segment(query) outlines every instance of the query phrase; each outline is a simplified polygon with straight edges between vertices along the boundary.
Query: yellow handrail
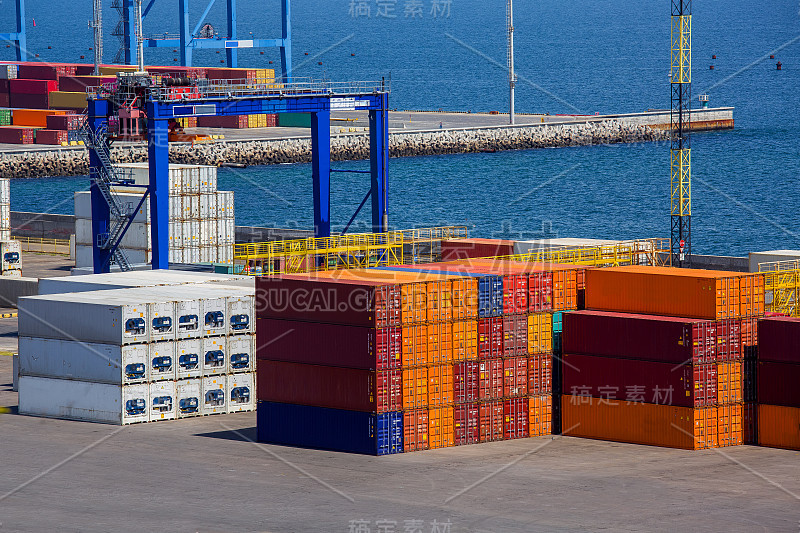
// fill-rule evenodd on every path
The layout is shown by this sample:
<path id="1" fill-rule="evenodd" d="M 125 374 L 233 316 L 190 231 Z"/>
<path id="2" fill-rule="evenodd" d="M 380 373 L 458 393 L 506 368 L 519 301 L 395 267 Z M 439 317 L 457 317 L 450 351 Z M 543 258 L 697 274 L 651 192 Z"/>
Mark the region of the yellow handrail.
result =
<path id="1" fill-rule="evenodd" d="M 623 241 L 612 244 L 562 249 L 538 249 L 527 253 L 496 257 L 496 259 L 524 262 L 573 264 L 597 267 L 632 265 L 645 265 L 660 266 L 669 262 L 669 248 L 670 240 L 663 238 L 650 239 Z"/>
<path id="2" fill-rule="evenodd" d="M 765 275 L 765 308 L 766 312 L 780 313 L 795 317 L 800 316 L 800 309 L 797 302 L 800 295 L 800 261 L 793 260 L 763 263 L 759 264 L 759 271 Z"/>
<path id="3" fill-rule="evenodd" d="M 46 253 L 50 253 L 58 255 L 70 255 L 70 245 L 71 241 L 67 239 L 54 239 L 16 236 L 11 238 L 21 243 L 23 251 Z M 35 246 L 37 249 L 30 249 Z"/>

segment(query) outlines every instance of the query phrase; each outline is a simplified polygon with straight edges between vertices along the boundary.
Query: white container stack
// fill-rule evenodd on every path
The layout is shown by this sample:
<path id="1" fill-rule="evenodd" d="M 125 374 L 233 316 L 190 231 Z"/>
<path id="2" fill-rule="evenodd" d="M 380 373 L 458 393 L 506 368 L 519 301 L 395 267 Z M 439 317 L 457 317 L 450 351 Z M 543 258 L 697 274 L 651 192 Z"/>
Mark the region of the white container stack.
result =
<path id="1" fill-rule="evenodd" d="M 254 410 L 255 404 L 255 364 L 254 287 L 225 285 L 224 280 L 206 281 L 194 273 L 185 273 L 186 285 L 172 285 L 176 272 L 165 271 L 162 285 L 155 286 L 42 295 L 19 300 L 19 412 L 23 414 L 121 424 L 159 421 L 203 415 Z M 105 274 L 78 278 L 100 278 L 96 286 L 114 285 L 102 282 L 113 276 L 124 278 L 126 274 Z M 158 270 L 143 283 L 155 283 Z"/>
<path id="2" fill-rule="evenodd" d="M 209 263 L 232 264 L 235 238 L 235 217 L 233 191 L 217 191 L 217 167 L 209 166 L 171 164 L 169 180 L 169 207 L 170 263 Z M 132 225 L 121 242 L 131 264 L 148 263 L 152 261 L 152 245 L 150 229 L 149 200 L 136 212 Z M 91 196 L 88 191 L 75 193 L 76 239 L 76 267 L 92 266 Z M 147 185 L 149 181 L 149 169 L 147 163 L 130 163 L 115 166 L 119 175 L 139 185 Z M 132 187 L 114 187 L 113 192 L 121 204 L 131 211 L 137 207 L 144 190 Z"/>
<path id="3" fill-rule="evenodd" d="M 10 178 L 0 178 L 0 242 L 6 242 L 11 241 L 10 204 Z"/>
<path id="4" fill-rule="evenodd" d="M 22 277 L 22 257 L 21 244 L 19 241 L 9 240 L 7 241 L 0 241 L 0 275 L 7 277 Z"/>

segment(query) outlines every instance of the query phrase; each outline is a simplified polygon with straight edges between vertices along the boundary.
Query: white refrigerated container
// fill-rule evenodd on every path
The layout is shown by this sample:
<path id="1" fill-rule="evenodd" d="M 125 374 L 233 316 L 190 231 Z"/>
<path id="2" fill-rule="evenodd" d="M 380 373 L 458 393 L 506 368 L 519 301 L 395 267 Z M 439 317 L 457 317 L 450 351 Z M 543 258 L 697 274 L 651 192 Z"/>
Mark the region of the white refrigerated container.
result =
<path id="1" fill-rule="evenodd" d="M 204 356 L 202 339 L 186 339 L 176 341 L 175 355 L 177 359 L 176 373 L 177 379 L 200 378 L 203 374 L 203 358 Z"/>
<path id="2" fill-rule="evenodd" d="M 21 244 L 19 241 L 11 240 L 6 241 L 0 241 L 0 270 L 4 271 L 21 270 L 22 268 L 22 257 Z"/>
<path id="3" fill-rule="evenodd" d="M 229 364 L 229 372 L 236 373 L 254 372 L 256 360 L 255 355 L 255 345 L 256 341 L 254 335 L 240 335 L 228 337 L 228 345 L 227 352 Z"/>
<path id="4" fill-rule="evenodd" d="M 175 352 L 175 341 L 169 341 L 167 342 L 156 342 L 148 345 L 149 356 L 149 375 L 150 381 L 176 380 L 176 369 L 177 364 Z"/>
<path id="5" fill-rule="evenodd" d="M 203 399 L 203 384 L 201 379 L 188 379 L 175 382 L 176 414 L 177 418 L 185 418 L 198 416 L 202 413 Z"/>
<path id="6" fill-rule="evenodd" d="M 177 405 L 176 398 L 176 385 L 175 381 L 163 381 L 149 384 L 149 421 L 153 422 L 165 420 L 171 420 L 176 418 Z"/>
<path id="7" fill-rule="evenodd" d="M 255 406 L 255 373 L 244 373 L 242 374 L 231 374 L 227 376 L 227 401 L 228 407 L 227 412 L 231 413 L 247 411 L 252 411 Z"/>
<path id="8" fill-rule="evenodd" d="M 221 336 L 219 337 L 209 337 L 202 339 L 203 374 L 204 376 L 219 375 L 227 373 L 228 371 L 227 337 Z"/>
<path id="9" fill-rule="evenodd" d="M 223 375 L 205 377 L 202 379 L 203 387 L 202 394 L 203 392 L 202 413 L 203 415 L 227 413 L 227 376 Z"/>

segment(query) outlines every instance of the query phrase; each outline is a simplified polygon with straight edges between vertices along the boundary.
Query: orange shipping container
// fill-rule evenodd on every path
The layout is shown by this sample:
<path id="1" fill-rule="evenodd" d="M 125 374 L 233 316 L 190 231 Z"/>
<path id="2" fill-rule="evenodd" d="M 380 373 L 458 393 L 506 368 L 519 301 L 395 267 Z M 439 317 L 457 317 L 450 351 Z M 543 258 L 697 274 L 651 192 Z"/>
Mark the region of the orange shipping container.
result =
<path id="1" fill-rule="evenodd" d="M 12 123 L 16 126 L 23 126 L 47 128 L 47 116 L 54 115 L 62 115 L 67 114 L 67 111 L 48 110 L 36 109 L 15 109 L 12 113 Z"/>
<path id="2" fill-rule="evenodd" d="M 721 405 L 739 403 L 743 401 L 743 387 L 742 362 L 717 363 L 717 403 Z"/>
<path id="3" fill-rule="evenodd" d="M 407 368 L 421 366 L 425 366 L 429 364 L 428 344 L 428 325 L 407 325 L 402 328 L 402 367 Z"/>
<path id="4" fill-rule="evenodd" d="M 452 280 L 452 320 L 463 320 L 476 319 L 478 315 L 478 281 L 473 278 L 457 278 Z"/>
<path id="5" fill-rule="evenodd" d="M 611 401 L 588 397 L 564 395 L 562 399 L 562 422 L 563 434 L 573 436 L 620 442 L 686 449 L 704 449 L 741 444 L 742 430 L 742 406 L 710 407 L 695 409 L 654 404 Z"/>
<path id="6" fill-rule="evenodd" d="M 403 409 L 411 409 L 424 408 L 428 407 L 428 368 L 409 369 L 403 370 L 402 382 L 403 394 Z"/>
<path id="7" fill-rule="evenodd" d="M 478 345 L 477 334 L 478 324 L 477 320 L 469 320 L 467 321 L 460 321 L 452 323 L 452 360 L 454 363 L 464 361 L 473 361 L 478 359 Z"/>
<path id="8" fill-rule="evenodd" d="M 445 407 L 433 408 L 429 410 L 429 437 L 430 449 L 435 449 L 454 446 L 453 407 Z"/>
<path id="9" fill-rule="evenodd" d="M 741 277 L 740 316 L 745 317 L 754 317 L 763 316 L 765 311 L 765 276 L 762 274 L 754 274 Z"/>
<path id="10" fill-rule="evenodd" d="M 758 444 L 763 446 L 787 449 L 800 451 L 800 408 L 777 406 L 761 404 L 758 408 Z"/>
<path id="11" fill-rule="evenodd" d="M 428 409 L 414 409 L 404 412 L 404 451 L 407 452 L 425 450 L 429 449 L 429 430 Z"/>
<path id="12" fill-rule="evenodd" d="M 529 401 L 529 436 L 534 437 L 552 434 L 552 395 L 542 395 L 530 396 Z"/>
<path id="13" fill-rule="evenodd" d="M 452 404 L 454 395 L 453 388 L 453 366 L 450 364 L 430 366 L 428 369 L 428 398 L 429 406 L 444 406 Z"/>
<path id="14" fill-rule="evenodd" d="M 532 355 L 535 354 L 547 354 L 552 353 L 553 345 L 552 337 L 553 329 L 553 315 L 550 313 L 540 313 L 536 314 L 528 315 L 528 353 Z"/>
<path id="15" fill-rule="evenodd" d="M 435 281 L 427 283 L 427 318 L 428 322 L 438 322 L 451 321 L 453 316 L 452 283 L 449 279 L 444 281 Z"/>
<path id="16" fill-rule="evenodd" d="M 435 365 L 451 363 L 452 359 L 453 335 L 453 324 L 449 322 L 444 323 L 437 323 L 428 325 L 428 356 L 429 364 Z"/>
<path id="17" fill-rule="evenodd" d="M 651 314 L 713 320 L 720 320 L 740 317 L 739 301 L 741 285 L 739 276 L 726 272 L 661 267 L 628 266 L 602 269 L 587 270 L 586 309 L 634 313 Z"/>

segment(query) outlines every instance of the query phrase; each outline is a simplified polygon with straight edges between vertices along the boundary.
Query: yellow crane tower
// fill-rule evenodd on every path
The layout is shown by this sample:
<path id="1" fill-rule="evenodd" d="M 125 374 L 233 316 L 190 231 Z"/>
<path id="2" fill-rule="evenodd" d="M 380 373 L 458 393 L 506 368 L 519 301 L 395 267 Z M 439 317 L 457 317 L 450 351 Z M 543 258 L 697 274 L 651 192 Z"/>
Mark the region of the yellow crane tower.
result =
<path id="1" fill-rule="evenodd" d="M 691 158 L 690 135 L 691 118 L 690 114 L 691 98 L 691 48 L 692 0 L 671 0 L 671 67 L 670 71 L 671 85 L 671 246 L 672 265 L 682 267 L 689 267 L 691 262 L 692 245 L 691 240 L 691 214 L 692 210 L 691 191 Z"/>

